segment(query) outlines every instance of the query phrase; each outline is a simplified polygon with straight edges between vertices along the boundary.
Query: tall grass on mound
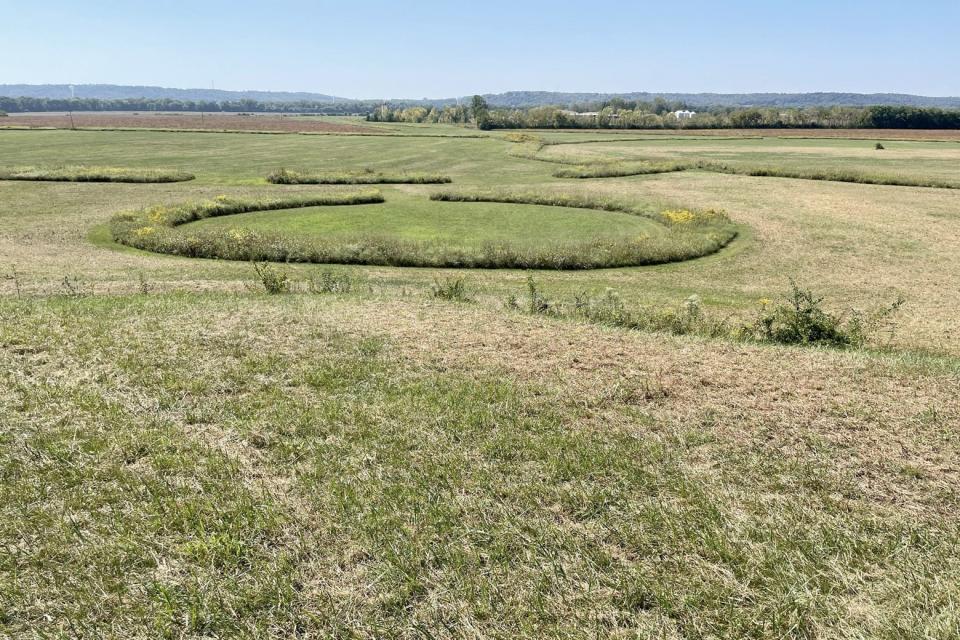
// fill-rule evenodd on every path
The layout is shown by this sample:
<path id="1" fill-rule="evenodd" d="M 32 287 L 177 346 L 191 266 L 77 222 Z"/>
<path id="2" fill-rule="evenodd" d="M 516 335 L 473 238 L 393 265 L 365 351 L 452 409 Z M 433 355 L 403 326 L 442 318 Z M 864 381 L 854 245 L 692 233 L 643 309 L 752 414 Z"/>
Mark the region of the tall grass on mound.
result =
<path id="1" fill-rule="evenodd" d="M 337 184 L 341 185 L 356 184 L 442 184 L 452 182 L 451 177 L 439 174 L 417 173 L 390 173 L 378 172 L 368 169 L 360 171 L 316 172 L 293 171 L 282 168 L 267 175 L 267 181 L 274 184 Z"/>
<path id="2" fill-rule="evenodd" d="M 720 173 L 760 177 L 773 177 L 880 185 L 960 189 L 960 182 L 923 177 L 867 173 L 856 171 L 836 169 L 802 169 L 771 167 L 736 166 L 710 161 L 699 161 L 691 168 Z"/>
<path id="3" fill-rule="evenodd" d="M 657 211 L 641 206 L 569 194 L 443 193 L 432 195 L 433 200 L 501 202 L 587 208 L 643 215 L 662 225 L 662 232 L 615 239 L 589 239 L 539 245 L 504 242 L 454 248 L 438 241 L 409 241 L 373 235 L 328 239 L 259 232 L 243 228 L 212 229 L 180 228 L 183 224 L 205 218 L 248 212 L 314 206 L 383 202 L 383 196 L 376 190 L 344 194 L 329 194 L 312 198 L 262 201 L 234 200 L 222 196 L 214 200 L 170 207 L 162 206 L 116 215 L 111 222 L 112 237 L 118 242 L 149 251 L 191 257 L 266 262 L 329 263 L 416 267 L 549 269 L 572 270 L 649 265 L 686 260 L 713 253 L 732 241 L 738 231 L 724 214 L 714 211 Z"/>
<path id="4" fill-rule="evenodd" d="M 559 178 L 596 178 L 619 177 L 665 173 L 684 171 L 691 167 L 690 163 L 676 162 L 650 162 L 644 161 L 631 163 L 602 163 L 581 165 L 561 168 L 555 171 L 552 175 Z"/>
<path id="5" fill-rule="evenodd" d="M 144 250 L 181 255 L 193 255 L 199 257 L 217 257 L 213 255 L 207 255 L 207 251 L 197 234 L 186 233 L 177 227 L 184 224 L 208 218 L 242 213 L 308 207 L 379 203 L 384 201 L 382 194 L 375 189 L 355 192 L 322 194 L 317 196 L 263 200 L 237 199 L 221 195 L 213 199 L 170 206 L 159 205 L 137 211 L 120 213 L 114 216 L 110 223 L 111 235 L 115 241 Z"/>
<path id="6" fill-rule="evenodd" d="M 851 170 L 831 169 L 805 169 L 762 166 L 739 166 L 704 160 L 694 162 L 672 161 L 604 162 L 576 165 L 557 169 L 552 175 L 559 178 L 579 178 L 583 179 L 617 177 L 687 171 L 695 169 L 710 172 L 757 177 L 769 177 L 879 185 L 960 189 L 960 182 L 933 178 L 869 173 Z M 545 158 L 534 155 L 522 156 L 542 161 L 564 164 L 573 164 L 570 160 L 558 158 Z"/>
<path id="7" fill-rule="evenodd" d="M 69 165 L 54 167 L 12 167 L 0 168 L 0 180 L 45 181 L 146 183 L 167 183 L 188 181 L 195 178 L 193 174 L 178 170 Z"/>
<path id="8" fill-rule="evenodd" d="M 754 319 L 746 324 L 705 312 L 699 297 L 695 295 L 672 307 L 645 307 L 627 308 L 617 292 L 609 288 L 602 296 L 593 297 L 584 292 L 575 295 L 572 300 L 553 300 L 531 278 L 527 281 L 526 297 L 511 296 L 507 301 L 507 307 L 522 310 L 531 314 L 578 320 L 633 330 L 730 339 L 752 342 L 857 349 L 878 343 L 881 336 L 887 333 L 891 338 L 895 327 L 892 319 L 904 303 L 902 298 L 869 311 L 852 309 L 845 312 L 833 312 L 826 309 L 822 298 L 790 281 L 791 289 L 779 301 L 761 300 L 759 310 Z"/>
<path id="9" fill-rule="evenodd" d="M 689 210 L 685 209 L 657 211 L 646 205 L 629 203 L 607 198 L 555 192 L 473 191 L 445 191 L 431 194 L 431 200 L 455 202 L 489 202 L 570 207 L 624 213 L 646 217 L 664 226 L 664 232 L 653 237 L 646 236 L 612 241 L 592 241 L 567 245 L 567 256 L 554 255 L 545 268 L 575 269 L 637 266 L 689 260 L 716 252 L 731 242 L 737 235 L 736 227 L 724 213 L 716 210 Z M 518 263 L 510 266 L 522 268 L 544 268 L 537 260 L 532 264 Z"/>

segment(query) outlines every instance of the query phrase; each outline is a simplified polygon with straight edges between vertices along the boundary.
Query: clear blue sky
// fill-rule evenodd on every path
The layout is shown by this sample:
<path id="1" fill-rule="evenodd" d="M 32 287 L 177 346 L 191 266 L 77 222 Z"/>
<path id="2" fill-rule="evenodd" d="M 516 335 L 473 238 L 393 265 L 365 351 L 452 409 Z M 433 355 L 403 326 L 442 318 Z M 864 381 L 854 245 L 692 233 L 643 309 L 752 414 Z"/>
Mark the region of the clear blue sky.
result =
<path id="1" fill-rule="evenodd" d="M 348 97 L 442 97 L 511 90 L 733 92 L 774 91 L 906 92 L 927 95 L 960 95 L 960 0 L 876 1 L 683 0 L 646 2 L 588 1 L 379 2 L 235 1 L 1 1 L 0 6 L 0 83 L 103 83 L 215 88 L 312 91 Z"/>

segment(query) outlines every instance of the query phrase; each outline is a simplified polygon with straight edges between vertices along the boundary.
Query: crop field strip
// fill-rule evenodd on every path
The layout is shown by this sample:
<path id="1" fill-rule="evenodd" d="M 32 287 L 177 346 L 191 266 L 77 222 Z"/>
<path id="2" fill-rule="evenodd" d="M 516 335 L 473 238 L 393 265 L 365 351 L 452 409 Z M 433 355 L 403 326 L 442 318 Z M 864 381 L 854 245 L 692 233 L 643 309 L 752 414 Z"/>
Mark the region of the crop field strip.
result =
<path id="1" fill-rule="evenodd" d="M 145 184 L 0 181 L 0 456 L 3 460 L 0 581 L 7 585 L 0 634 L 162 636 L 402 635 L 532 637 L 950 637 L 960 621 L 960 448 L 960 347 L 955 326 L 960 228 L 955 190 L 742 175 L 740 167 L 822 167 L 855 174 L 889 165 L 929 180 L 960 181 L 949 145 L 903 141 L 874 152 L 870 141 L 777 139 L 778 164 L 756 162 L 770 154 L 770 140 L 623 140 L 624 158 L 593 149 L 622 134 L 603 133 L 580 145 L 592 167 L 649 160 L 724 162 L 739 172 L 677 171 L 591 180 L 554 177 L 553 172 L 585 163 L 529 162 L 505 138 L 448 137 L 446 127 L 424 127 L 420 137 L 375 135 L 235 136 L 213 132 L 0 131 L 0 166 L 99 165 L 149 171 L 178 166 L 196 175 L 190 182 Z M 285 263 L 249 265 L 249 258 L 208 260 L 143 251 L 113 240 L 208 233 L 242 247 L 257 233 L 360 241 L 380 225 L 415 242 L 481 247 L 517 235 L 532 246 L 602 233 L 668 237 L 688 225 L 733 234 L 720 252 L 668 264 L 582 271 L 430 268 Z M 279 166 L 309 167 L 314 175 L 444 176 L 454 185 L 390 181 L 375 189 L 332 184 L 272 184 L 264 178 Z M 828 339 L 786 347 L 784 314 L 817 298 L 789 297 L 791 281 L 826 296 L 807 317 L 836 332 Z M 899 299 L 877 334 L 865 333 L 873 308 Z M 550 141 L 577 141 L 584 133 L 549 132 Z"/>

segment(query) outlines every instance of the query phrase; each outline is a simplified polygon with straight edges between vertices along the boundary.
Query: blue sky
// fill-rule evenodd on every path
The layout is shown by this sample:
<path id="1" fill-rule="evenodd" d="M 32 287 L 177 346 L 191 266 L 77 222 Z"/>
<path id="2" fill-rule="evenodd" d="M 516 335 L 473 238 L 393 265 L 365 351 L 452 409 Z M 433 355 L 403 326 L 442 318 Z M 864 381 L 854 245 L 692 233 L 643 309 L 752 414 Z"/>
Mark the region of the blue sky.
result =
<path id="1" fill-rule="evenodd" d="M 380 2 L 233 1 L 161 2 L 17 2 L 2 0 L 0 7 L 0 83 L 104 83 L 242 89 L 315 91 L 349 97 L 442 97 L 511 90 L 733 92 L 772 91 L 902 92 L 929 95 L 960 95 L 960 0 L 914 2 L 805 0 L 801 2 L 662 0 L 654 2 L 580 1 Z"/>

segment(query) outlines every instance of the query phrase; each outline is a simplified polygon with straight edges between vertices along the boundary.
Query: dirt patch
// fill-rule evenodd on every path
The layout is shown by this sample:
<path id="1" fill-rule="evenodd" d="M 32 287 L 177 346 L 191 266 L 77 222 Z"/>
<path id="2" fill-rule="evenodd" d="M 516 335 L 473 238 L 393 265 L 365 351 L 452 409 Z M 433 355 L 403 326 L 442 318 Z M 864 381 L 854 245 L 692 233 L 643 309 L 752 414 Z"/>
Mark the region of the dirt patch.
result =
<path id="1" fill-rule="evenodd" d="M 36 115 L 11 115 L 0 120 L 0 126 L 64 128 L 134 128 L 188 130 L 275 132 L 295 133 L 299 132 L 340 133 L 381 133 L 376 129 L 366 126 L 327 121 L 311 117 L 272 115 L 257 115 L 243 116 L 235 114 L 146 114 L 124 113 L 74 113 L 72 117 L 67 113 Z"/>

